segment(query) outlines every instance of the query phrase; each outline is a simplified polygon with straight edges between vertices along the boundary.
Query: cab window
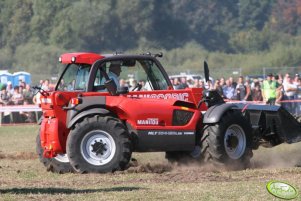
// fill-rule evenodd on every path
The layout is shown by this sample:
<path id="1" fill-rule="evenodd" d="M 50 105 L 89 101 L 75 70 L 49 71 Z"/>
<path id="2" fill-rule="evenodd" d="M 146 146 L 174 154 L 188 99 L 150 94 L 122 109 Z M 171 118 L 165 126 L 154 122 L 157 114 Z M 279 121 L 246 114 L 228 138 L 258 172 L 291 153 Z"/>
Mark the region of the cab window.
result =
<path id="1" fill-rule="evenodd" d="M 91 65 L 90 65 L 71 64 L 67 66 L 67 68 L 62 77 L 59 81 L 56 88 L 59 91 L 85 91 L 86 89 L 90 71 Z"/>
<path id="2" fill-rule="evenodd" d="M 166 90 L 168 87 L 168 83 L 159 68 L 154 61 L 146 59 L 125 59 L 123 60 L 118 60 L 110 61 L 103 63 L 100 68 L 108 74 L 109 78 L 114 80 L 119 90 L 121 86 L 122 87 L 128 87 L 130 91 L 135 90 L 135 87 L 139 84 L 143 85 L 140 90 L 145 90 L 149 91 L 156 90 Z M 96 91 L 107 91 L 104 87 L 105 78 L 104 78 L 101 73 L 99 68 L 95 76 L 93 89 Z M 110 72 L 115 70 L 111 68 L 113 64 L 120 64 L 120 74 L 118 69 L 117 73 Z"/>

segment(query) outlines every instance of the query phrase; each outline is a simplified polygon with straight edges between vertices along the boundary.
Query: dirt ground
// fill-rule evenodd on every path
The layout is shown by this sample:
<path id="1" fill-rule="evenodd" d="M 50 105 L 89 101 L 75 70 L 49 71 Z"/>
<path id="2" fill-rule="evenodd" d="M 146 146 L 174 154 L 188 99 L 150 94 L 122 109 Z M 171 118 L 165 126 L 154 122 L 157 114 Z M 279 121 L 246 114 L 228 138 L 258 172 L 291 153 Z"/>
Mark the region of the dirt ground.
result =
<path id="1" fill-rule="evenodd" d="M 206 164 L 201 165 L 197 162 L 190 162 L 184 165 L 171 164 L 166 161 L 163 153 L 134 153 L 133 158 L 137 159 L 131 162 L 131 167 L 125 171 L 106 174 L 56 174 L 47 172 L 45 168 L 38 160 L 35 150 L 35 138 L 38 128 L 37 126 L 26 126 L 22 127 L 10 127 L 0 128 L 0 200 L 115 200 L 211 200 L 271 200 L 276 199 L 266 191 L 266 183 L 271 180 L 278 180 L 287 182 L 299 189 L 301 188 L 301 169 L 300 165 L 301 159 L 301 144 L 287 145 L 281 145 L 271 149 L 261 148 L 255 151 L 252 161 L 252 168 L 240 171 L 233 171 Z"/>

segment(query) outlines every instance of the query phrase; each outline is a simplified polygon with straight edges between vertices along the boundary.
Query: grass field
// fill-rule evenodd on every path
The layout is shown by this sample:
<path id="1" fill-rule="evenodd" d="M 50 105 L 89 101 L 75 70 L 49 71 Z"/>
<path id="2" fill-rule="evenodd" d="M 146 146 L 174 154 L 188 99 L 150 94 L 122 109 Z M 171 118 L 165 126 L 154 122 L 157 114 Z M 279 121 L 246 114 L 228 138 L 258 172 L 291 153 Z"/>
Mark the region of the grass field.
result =
<path id="1" fill-rule="evenodd" d="M 254 152 L 254 157 L 252 161 L 254 168 L 242 171 L 231 171 L 219 170 L 209 166 L 202 166 L 195 164 L 190 164 L 186 166 L 172 166 L 168 164 L 164 158 L 164 153 L 134 153 L 133 157 L 137 159 L 139 166 L 124 172 L 119 172 L 108 174 L 65 174 L 61 175 L 47 172 L 43 165 L 39 162 L 35 153 L 35 138 L 38 130 L 38 126 L 9 126 L 5 127 L 0 127 L 0 200 L 117 200 L 229 200 L 276 200 L 276 198 L 269 194 L 266 189 L 267 182 L 271 180 L 277 180 L 286 181 L 301 190 L 301 168 L 295 165 L 301 162 L 301 144 L 287 145 L 282 145 L 269 149 L 262 148 Z M 301 197 L 296 198 L 301 200 Z"/>

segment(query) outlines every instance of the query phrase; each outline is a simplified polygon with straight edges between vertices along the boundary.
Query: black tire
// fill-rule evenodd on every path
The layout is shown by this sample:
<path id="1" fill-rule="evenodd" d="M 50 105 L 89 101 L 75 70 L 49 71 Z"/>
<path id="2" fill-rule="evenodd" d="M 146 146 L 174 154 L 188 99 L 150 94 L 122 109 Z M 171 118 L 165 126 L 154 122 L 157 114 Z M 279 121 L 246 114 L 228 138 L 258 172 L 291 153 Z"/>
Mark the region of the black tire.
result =
<path id="1" fill-rule="evenodd" d="M 85 117 L 82 122 L 77 123 L 70 133 L 67 140 L 67 152 L 71 164 L 78 173 L 100 173 L 113 172 L 119 170 L 123 170 L 129 166 L 127 166 L 131 157 L 132 152 L 131 148 L 131 144 L 127 130 L 120 120 L 112 117 L 93 116 L 95 117 Z"/>
<path id="2" fill-rule="evenodd" d="M 221 166 L 226 166 L 232 169 L 244 169 L 250 167 L 250 160 L 253 155 L 252 150 L 251 132 L 252 130 L 250 123 L 244 118 L 240 111 L 232 110 L 226 112 L 218 123 L 210 125 L 205 126 L 203 135 L 201 139 L 201 148 L 202 158 L 204 162 L 210 162 L 216 165 Z"/>
<path id="3" fill-rule="evenodd" d="M 39 157 L 40 162 L 47 168 L 47 171 L 51 171 L 51 172 L 63 174 L 64 173 L 74 172 L 74 170 L 70 164 L 71 163 L 67 160 L 63 162 L 64 161 L 59 159 L 61 159 L 61 157 L 49 158 L 45 158 L 43 155 L 43 149 L 41 145 L 40 138 L 40 134 L 38 134 L 36 138 L 36 151 Z M 67 161 L 69 162 L 66 162 Z"/>

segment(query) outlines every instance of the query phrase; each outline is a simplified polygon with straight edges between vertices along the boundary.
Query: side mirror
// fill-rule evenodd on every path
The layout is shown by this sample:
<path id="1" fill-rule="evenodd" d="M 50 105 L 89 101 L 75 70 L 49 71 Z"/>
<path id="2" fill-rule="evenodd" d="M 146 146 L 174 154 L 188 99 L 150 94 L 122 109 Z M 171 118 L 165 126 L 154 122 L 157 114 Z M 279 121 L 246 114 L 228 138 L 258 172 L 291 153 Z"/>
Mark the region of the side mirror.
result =
<path id="1" fill-rule="evenodd" d="M 206 84 L 209 80 L 209 69 L 208 65 L 206 61 L 204 61 L 204 73 Z"/>

